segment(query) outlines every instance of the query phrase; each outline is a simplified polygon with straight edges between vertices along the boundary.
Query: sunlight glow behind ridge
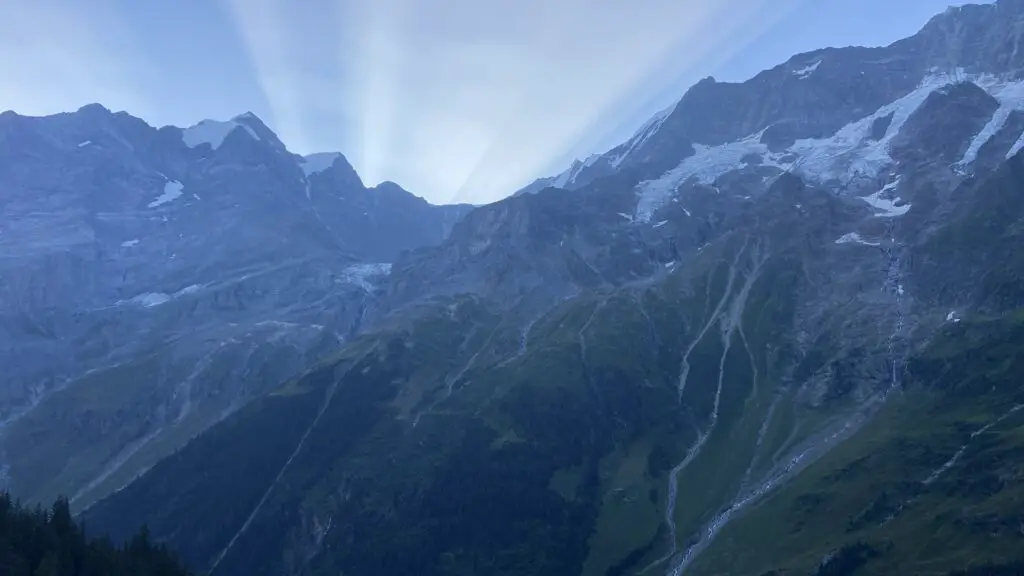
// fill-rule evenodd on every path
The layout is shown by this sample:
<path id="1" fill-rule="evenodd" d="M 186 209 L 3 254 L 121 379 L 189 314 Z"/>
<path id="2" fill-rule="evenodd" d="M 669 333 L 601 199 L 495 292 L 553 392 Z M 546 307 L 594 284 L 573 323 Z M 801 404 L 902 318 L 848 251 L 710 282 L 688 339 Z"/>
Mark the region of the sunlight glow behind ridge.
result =
<path id="1" fill-rule="evenodd" d="M 190 8 L 181 18 L 202 17 L 210 24 L 172 75 L 151 60 L 182 53 L 174 41 L 191 41 L 170 25 L 159 42 L 138 25 L 163 26 L 156 13 L 109 0 L 94 0 L 87 9 L 72 0 L 12 0 L 0 8 L 0 70 L 11 81 L 0 86 L 0 103 L 25 114 L 50 114 L 97 101 L 115 110 L 126 110 L 156 125 L 165 122 L 186 126 L 201 120 L 189 111 L 238 106 L 235 115 L 254 107 L 292 152 L 342 151 L 369 186 L 390 179 L 433 202 L 466 201 L 480 204 L 504 197 L 539 176 L 556 174 L 574 158 L 604 151 L 619 143 L 653 113 L 677 101 L 687 86 L 751 42 L 794 6 L 810 0 L 575 0 L 308 0 L 223 0 Z"/>
<path id="2" fill-rule="evenodd" d="M 403 14 L 398 8 L 396 0 L 378 0 L 372 3 L 367 3 L 359 10 L 353 9 L 345 15 L 344 32 L 357 38 L 358 80 L 356 84 L 362 86 L 362 97 L 358 102 L 361 145 L 347 152 L 364 181 L 372 184 L 386 179 L 387 169 L 386 158 L 392 151 L 392 139 L 396 125 L 394 120 L 397 107 L 396 81 L 401 63 L 400 46 L 392 42 Z M 361 27 L 363 35 L 359 36 Z"/>
<path id="3" fill-rule="evenodd" d="M 800 0 L 750 1 L 690 2 L 682 6 L 667 9 L 656 2 L 637 3 L 645 12 L 632 14 L 644 23 L 634 31 L 642 36 L 624 37 L 618 33 L 623 24 L 615 10 L 593 13 L 586 25 L 594 31 L 591 41 L 558 47 L 558 52 L 579 63 L 576 71 L 555 70 L 547 83 L 529 87 L 538 93 L 518 115 L 529 120 L 497 134 L 489 155 L 476 166 L 456 196 L 457 201 L 482 197 L 494 200 L 527 183 L 533 176 L 550 174 L 568 165 L 572 158 L 600 152 L 621 142 L 628 134 L 616 134 L 612 129 L 631 113 L 645 109 L 644 118 L 680 99 L 682 92 L 670 93 L 667 101 L 645 102 L 643 96 L 668 88 L 680 74 L 698 67 L 706 69 L 709 62 L 719 63 L 738 50 Z M 518 173 L 506 163 L 511 156 L 521 163 L 525 173 Z M 498 173 L 509 180 L 497 188 L 488 184 Z M 573 96 L 557 99 L 544 99 L 543 91 Z M 547 128 L 540 135 L 535 132 L 537 125 Z M 601 43 L 601 38 L 622 40 Z M 519 178 L 517 186 L 508 184 Z"/>
<path id="4" fill-rule="evenodd" d="M 650 102 L 652 80 L 662 90 L 682 74 L 705 71 L 702 61 L 719 61 L 753 39 L 798 0 L 692 0 L 685 2 L 638 0 L 627 4 L 611 0 L 514 1 L 440 0 L 427 4 L 416 0 L 335 1 L 331 13 L 296 10 L 284 0 L 231 0 L 234 14 L 273 112 L 272 123 L 293 151 L 304 153 L 334 149 L 344 152 L 368 185 L 391 179 L 434 202 L 454 201 L 487 202 L 502 198 L 536 177 L 557 170 L 573 156 L 608 148 L 617 142 L 593 138 L 593 131 L 620 124 L 625 116 L 666 106 L 682 94 L 676 93 L 659 102 Z M 329 79 L 297 73 L 317 50 L 336 66 L 319 68 Z M 313 110 L 333 104 L 338 122 L 332 126 L 304 125 Z M 334 101 L 312 106 L 311 100 L 330 86 Z M 325 46 L 342 53 L 338 58 L 322 53 Z M 325 29 L 323 22 L 341 23 Z"/>

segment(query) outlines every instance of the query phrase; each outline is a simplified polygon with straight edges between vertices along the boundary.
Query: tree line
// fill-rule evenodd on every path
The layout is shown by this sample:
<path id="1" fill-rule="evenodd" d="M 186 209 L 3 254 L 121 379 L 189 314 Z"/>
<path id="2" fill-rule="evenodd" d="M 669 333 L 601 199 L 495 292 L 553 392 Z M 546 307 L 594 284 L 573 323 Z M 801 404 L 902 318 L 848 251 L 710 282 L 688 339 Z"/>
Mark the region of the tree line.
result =
<path id="1" fill-rule="evenodd" d="M 7 576 L 192 576 L 164 545 L 152 542 L 145 526 L 124 544 L 116 545 L 107 538 L 89 538 L 84 526 L 79 525 L 72 516 L 67 499 L 59 498 L 48 510 L 39 506 L 31 508 L 13 500 L 9 493 L 0 491 L 0 574 Z"/>

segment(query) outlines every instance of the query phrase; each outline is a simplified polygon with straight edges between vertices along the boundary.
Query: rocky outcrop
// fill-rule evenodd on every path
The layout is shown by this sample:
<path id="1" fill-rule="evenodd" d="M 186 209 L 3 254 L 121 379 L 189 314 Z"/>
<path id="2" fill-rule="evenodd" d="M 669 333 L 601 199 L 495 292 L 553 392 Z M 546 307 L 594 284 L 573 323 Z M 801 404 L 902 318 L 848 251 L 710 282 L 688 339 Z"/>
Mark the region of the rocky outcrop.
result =
<path id="1" fill-rule="evenodd" d="M 0 466 L 6 471 L 4 484 L 28 499 L 81 495 L 75 505 L 114 489 L 253 397 L 308 368 L 360 329 L 376 283 L 402 251 L 441 242 L 468 206 L 433 206 L 390 182 L 367 189 L 342 154 L 296 156 L 255 116 L 247 113 L 225 122 L 205 121 L 190 128 L 154 128 L 137 118 L 93 104 L 72 113 L 37 118 L 0 114 L 0 364 Z M 100 438 L 91 450 L 81 441 Z"/>

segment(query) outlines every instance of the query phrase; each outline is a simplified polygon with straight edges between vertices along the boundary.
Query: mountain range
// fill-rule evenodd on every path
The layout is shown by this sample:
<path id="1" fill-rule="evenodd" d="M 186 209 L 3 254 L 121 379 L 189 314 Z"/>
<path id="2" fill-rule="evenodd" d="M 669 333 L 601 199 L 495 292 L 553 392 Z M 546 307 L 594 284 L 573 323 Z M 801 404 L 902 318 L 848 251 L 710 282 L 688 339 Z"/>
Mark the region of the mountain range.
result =
<path id="1" fill-rule="evenodd" d="M 882 48 L 830 48 L 799 55 L 740 84 L 702 80 L 625 142 L 491 205 L 433 207 L 390 184 L 367 190 L 342 156 L 293 156 L 256 117 L 159 130 L 96 106 L 42 120 L 0 115 L 2 303 L 6 376 L 2 433 L 8 486 L 32 500 L 68 493 L 88 528 L 126 540 L 144 525 L 196 569 L 217 575 L 414 574 L 420 575 L 847 574 L 1012 574 L 1024 560 L 1024 390 L 1019 386 L 1024 357 L 1024 50 L 1024 0 L 1000 0 L 936 14 L 916 35 Z"/>
<path id="2" fill-rule="evenodd" d="M 0 365 L 6 367 L 0 392 L 0 464 L 11 489 L 24 498 L 46 501 L 62 493 L 79 505 L 118 487 L 216 421 L 310 365 L 358 330 L 376 281 L 401 251 L 441 241 L 468 206 L 433 206 L 389 182 L 368 190 L 341 154 L 294 156 L 256 116 L 247 113 L 226 122 L 205 121 L 184 130 L 172 126 L 156 129 L 127 114 L 90 104 L 73 113 L 37 118 L 0 114 Z"/>

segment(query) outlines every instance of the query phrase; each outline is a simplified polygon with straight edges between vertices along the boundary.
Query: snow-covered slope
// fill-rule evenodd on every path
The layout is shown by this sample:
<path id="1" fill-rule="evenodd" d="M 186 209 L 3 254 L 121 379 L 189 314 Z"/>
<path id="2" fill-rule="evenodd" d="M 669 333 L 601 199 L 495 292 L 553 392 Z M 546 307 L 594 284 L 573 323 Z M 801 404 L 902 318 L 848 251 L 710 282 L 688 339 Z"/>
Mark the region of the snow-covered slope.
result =
<path id="1" fill-rule="evenodd" d="M 217 149 L 228 135 L 236 129 L 241 129 L 256 141 L 260 138 L 252 128 L 235 120 L 225 121 L 218 121 L 206 119 L 182 131 L 182 138 L 185 144 L 191 148 L 205 144 L 210 145 L 213 149 Z"/>
<path id="2" fill-rule="evenodd" d="M 884 48 L 827 49 L 792 57 L 790 61 L 740 84 L 718 83 L 708 78 L 696 85 L 677 104 L 653 116 L 628 141 L 584 163 L 576 162 L 558 176 L 540 180 L 530 191 L 546 186 L 579 188 L 599 178 L 605 178 L 627 166 L 641 177 L 635 186 L 637 199 L 633 222 L 649 223 L 657 211 L 673 201 L 685 185 L 702 184 L 713 190 L 721 177 L 746 179 L 755 190 L 755 180 L 765 185 L 784 171 L 873 200 L 902 171 L 916 169 L 908 158 L 894 158 L 892 147 L 903 138 L 914 138 L 904 130 L 908 120 L 929 98 L 968 82 L 991 96 L 995 109 L 978 112 L 985 116 L 984 126 L 973 127 L 969 143 L 956 142 L 960 156 L 944 166 L 954 174 L 970 174 L 980 161 L 988 167 L 1024 148 L 1024 82 L 1019 77 L 1018 55 L 988 57 L 986 39 L 992 32 L 988 22 L 1002 30 L 1021 17 L 1007 0 L 993 5 L 967 7 L 937 15 L 919 34 Z M 941 41 L 960 33 L 956 41 L 983 48 L 954 55 L 945 53 Z M 861 98 L 834 100 L 845 90 L 859 90 Z"/>

